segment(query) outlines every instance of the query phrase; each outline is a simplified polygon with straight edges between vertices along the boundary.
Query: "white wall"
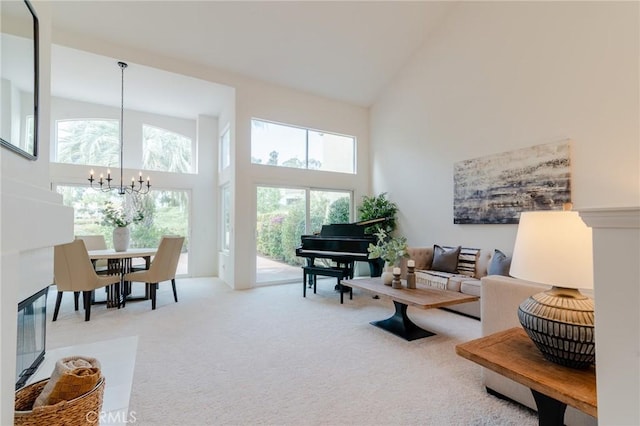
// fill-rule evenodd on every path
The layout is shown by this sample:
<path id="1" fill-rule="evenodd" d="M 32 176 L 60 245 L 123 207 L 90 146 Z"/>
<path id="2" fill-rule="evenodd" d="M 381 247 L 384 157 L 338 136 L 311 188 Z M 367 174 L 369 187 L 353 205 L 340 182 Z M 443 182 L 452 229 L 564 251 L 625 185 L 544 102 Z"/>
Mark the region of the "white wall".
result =
<path id="1" fill-rule="evenodd" d="M 513 251 L 516 225 L 453 225 L 453 166 L 454 162 L 568 138 L 574 141 L 572 195 L 575 209 L 640 206 L 640 147 L 639 66 L 640 40 L 638 2 L 469 2 L 457 4 L 446 20 L 385 91 L 371 110 L 372 170 L 374 192 L 389 191 L 390 198 L 400 204 L 401 230 L 413 245 L 456 244 Z M 637 317 L 639 299 L 637 231 L 594 232 L 596 315 L 598 398 L 600 424 L 639 424 L 638 402 L 640 377 L 638 373 L 640 324 Z M 610 291 L 625 299 L 625 307 L 633 313 L 623 325 Z M 622 266 L 627 272 L 614 273 L 618 251 L 624 251 Z M 622 326 L 632 339 L 618 338 Z"/>
<path id="2" fill-rule="evenodd" d="M 193 173 L 177 174 L 143 170 L 143 177 L 151 176 L 152 189 L 187 190 L 192 201 L 191 224 L 189 239 L 189 276 L 209 276 L 217 274 L 217 258 L 213 254 L 217 248 L 215 227 L 202 225 L 216 220 L 214 200 L 217 157 L 217 142 L 218 126 L 216 117 L 201 116 L 192 120 L 124 109 L 124 179 L 126 184 L 131 176 L 137 176 L 138 171 L 142 170 L 142 124 L 157 126 L 192 138 L 197 154 Z M 55 128 L 57 120 L 85 118 L 106 118 L 120 120 L 120 109 L 97 104 L 59 98 L 52 98 L 51 107 L 51 145 L 50 156 L 52 162 L 55 158 Z M 51 163 L 50 168 L 51 182 L 55 185 L 76 184 L 86 186 L 89 170 L 93 169 L 96 177 L 106 172 L 107 167 Z M 119 181 L 118 171 L 112 170 L 120 167 L 118 163 L 110 165 L 117 185 Z"/>
<path id="3" fill-rule="evenodd" d="M 13 410 L 16 364 L 17 306 L 19 302 L 52 282 L 53 272 L 53 246 L 73 239 L 73 210 L 62 206 L 61 197 L 49 190 L 49 172 L 47 156 L 49 145 L 49 129 L 50 81 L 48 73 L 41 73 L 39 105 L 40 109 L 39 134 L 40 152 L 46 153 L 36 161 L 30 161 L 5 149 L 0 149 L 0 201 L 0 219 L 1 223 L 0 242 L 0 320 L 1 332 L 0 355 L 0 425 L 13 424 Z M 49 22 L 50 10 L 47 4 L 37 4 L 36 9 L 40 22 L 40 70 L 48 69 L 50 62 L 50 44 L 51 34 Z"/>
<path id="4" fill-rule="evenodd" d="M 368 110 L 282 87 L 264 83 L 222 70 L 173 59 L 87 37 L 56 31 L 53 38 L 56 44 L 78 49 L 233 87 L 235 91 L 235 106 L 220 123 L 221 129 L 227 122 L 231 123 L 231 153 L 234 164 L 229 172 L 229 182 L 233 191 L 232 250 L 228 253 L 220 253 L 216 256 L 217 249 L 211 253 L 212 261 L 219 260 L 221 268 L 225 269 L 224 276 L 229 285 L 238 289 L 251 288 L 255 283 L 255 185 L 260 183 L 305 185 L 323 188 L 350 189 L 354 191 L 356 203 L 364 195 L 369 193 L 368 147 L 369 143 Z M 280 170 L 275 173 L 250 164 L 250 120 L 254 117 L 355 136 L 358 141 L 358 174 L 351 176 L 334 176 L 323 172 L 305 173 L 298 170 Z M 217 215 L 213 214 L 210 221 L 205 223 L 193 223 L 191 227 L 210 226 L 216 229 L 215 243 L 218 243 L 219 224 L 215 223 Z M 210 195 L 218 202 L 217 190 Z M 225 182 L 225 176 L 218 176 L 219 182 Z M 209 182 L 215 189 L 216 180 Z"/>
<path id="5" fill-rule="evenodd" d="M 573 199 L 575 208 L 640 205 L 638 102 L 638 4 L 597 2 L 468 2 L 457 5 L 447 19 L 392 83 L 372 108 L 372 175 L 374 192 L 389 191 L 389 197 L 400 205 L 401 231 L 407 235 L 411 244 L 454 243 L 512 251 L 516 227 L 505 225 L 453 225 L 453 164 L 459 161 L 568 138 L 574 140 L 573 165 Z"/>
<path id="6" fill-rule="evenodd" d="M 236 193 L 235 216 L 234 278 L 233 286 L 237 289 L 253 287 L 256 283 L 255 268 L 256 249 L 255 244 L 256 206 L 255 187 L 262 184 L 327 189 L 341 189 L 354 191 L 354 202 L 358 203 L 362 195 L 368 194 L 368 112 L 365 108 L 357 107 L 291 90 L 254 82 L 243 86 L 237 90 L 235 163 L 235 187 Z M 357 156 L 358 172 L 354 175 L 297 169 L 268 167 L 250 164 L 251 132 L 251 118 L 257 118 L 348 135 L 355 136 L 357 140 Z"/>

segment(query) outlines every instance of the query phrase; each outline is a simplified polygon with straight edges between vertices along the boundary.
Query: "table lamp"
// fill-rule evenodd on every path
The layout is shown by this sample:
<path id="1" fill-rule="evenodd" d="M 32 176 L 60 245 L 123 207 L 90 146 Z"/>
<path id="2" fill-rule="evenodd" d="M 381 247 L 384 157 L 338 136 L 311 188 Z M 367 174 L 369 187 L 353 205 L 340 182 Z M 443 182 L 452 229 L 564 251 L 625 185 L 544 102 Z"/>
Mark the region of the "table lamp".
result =
<path id="1" fill-rule="evenodd" d="M 581 294 L 577 288 L 593 288 L 593 266 L 592 233 L 575 211 L 537 211 L 521 213 L 510 271 L 510 275 L 521 279 L 551 285 L 551 289 L 531 296 L 519 305 L 518 314 L 520 322 L 528 335 L 546 359 L 564 366 L 580 369 L 587 369 L 595 361 L 594 306 L 593 300 Z"/>

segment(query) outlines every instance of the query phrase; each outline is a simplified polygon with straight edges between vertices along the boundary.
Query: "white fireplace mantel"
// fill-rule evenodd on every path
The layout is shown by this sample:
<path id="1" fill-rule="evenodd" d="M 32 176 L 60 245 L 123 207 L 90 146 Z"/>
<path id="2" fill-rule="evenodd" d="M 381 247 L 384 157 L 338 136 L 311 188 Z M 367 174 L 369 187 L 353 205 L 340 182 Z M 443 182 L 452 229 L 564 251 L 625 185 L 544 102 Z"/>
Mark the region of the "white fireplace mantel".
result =
<path id="1" fill-rule="evenodd" d="M 20 301 L 35 293 L 53 282 L 53 246 L 73 240 L 73 209 L 62 204 L 62 196 L 45 188 L 39 187 L 2 175 L 0 187 L 0 321 L 2 329 L 0 341 L 0 424 L 12 424 L 16 365 L 17 306 Z"/>

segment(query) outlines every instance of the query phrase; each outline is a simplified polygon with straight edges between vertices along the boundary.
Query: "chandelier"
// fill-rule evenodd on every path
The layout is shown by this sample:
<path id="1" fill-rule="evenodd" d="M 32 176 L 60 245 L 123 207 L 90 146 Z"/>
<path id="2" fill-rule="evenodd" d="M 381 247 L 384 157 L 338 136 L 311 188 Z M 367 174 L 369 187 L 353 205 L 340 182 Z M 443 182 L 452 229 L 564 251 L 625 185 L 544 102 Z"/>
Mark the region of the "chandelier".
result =
<path id="1" fill-rule="evenodd" d="M 120 142 L 120 179 L 119 186 L 112 186 L 111 182 L 113 181 L 110 169 L 107 169 L 107 178 L 101 173 L 98 179 L 94 178 L 94 173 L 93 168 L 90 172 L 90 176 L 88 179 L 92 188 L 106 192 L 113 190 L 117 190 L 120 195 L 124 195 L 127 193 L 145 194 L 149 192 L 151 186 L 149 177 L 147 177 L 146 184 L 142 177 L 142 172 L 139 172 L 138 181 L 133 176 L 130 184 L 124 184 L 123 175 L 124 168 L 123 163 L 124 140 L 123 133 L 124 98 L 124 71 L 128 64 L 124 62 L 118 62 L 121 72 L 121 99 L 120 122 L 119 128 L 120 132 L 119 136 Z M 94 180 L 96 184 L 94 187 Z"/>

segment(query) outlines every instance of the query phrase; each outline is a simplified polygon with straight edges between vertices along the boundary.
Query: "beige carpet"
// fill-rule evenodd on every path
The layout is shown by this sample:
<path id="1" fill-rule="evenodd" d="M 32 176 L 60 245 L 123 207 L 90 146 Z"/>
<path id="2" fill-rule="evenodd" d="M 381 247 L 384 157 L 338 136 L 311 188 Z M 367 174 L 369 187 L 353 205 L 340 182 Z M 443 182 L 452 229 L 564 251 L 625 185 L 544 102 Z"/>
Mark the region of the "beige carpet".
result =
<path id="1" fill-rule="evenodd" d="M 66 295 L 57 323 L 50 323 L 55 297 L 49 299 L 48 345 L 52 348 L 134 335 L 139 338 L 130 409 L 135 412 L 136 424 L 147 425 L 537 425 L 537 417 L 529 411 L 486 394 L 480 382 L 480 367 L 456 355 L 454 345 L 480 336 L 479 321 L 441 310 L 423 311 L 409 307 L 409 315 L 421 326 L 435 332 L 436 336 L 408 342 L 373 326 L 368 322 L 388 317 L 393 311 L 392 302 L 355 291 L 353 300 L 341 305 L 332 281 L 318 284 L 318 294 L 309 293 L 303 299 L 301 284 L 266 287 L 235 292 L 216 279 L 178 279 L 178 303 L 173 302 L 170 283 L 161 283 L 156 311 L 151 311 L 150 302 L 131 302 L 123 309 L 106 309 L 104 305 L 93 306 L 91 322 L 84 322 L 82 312 L 73 312 L 71 295 Z"/>

